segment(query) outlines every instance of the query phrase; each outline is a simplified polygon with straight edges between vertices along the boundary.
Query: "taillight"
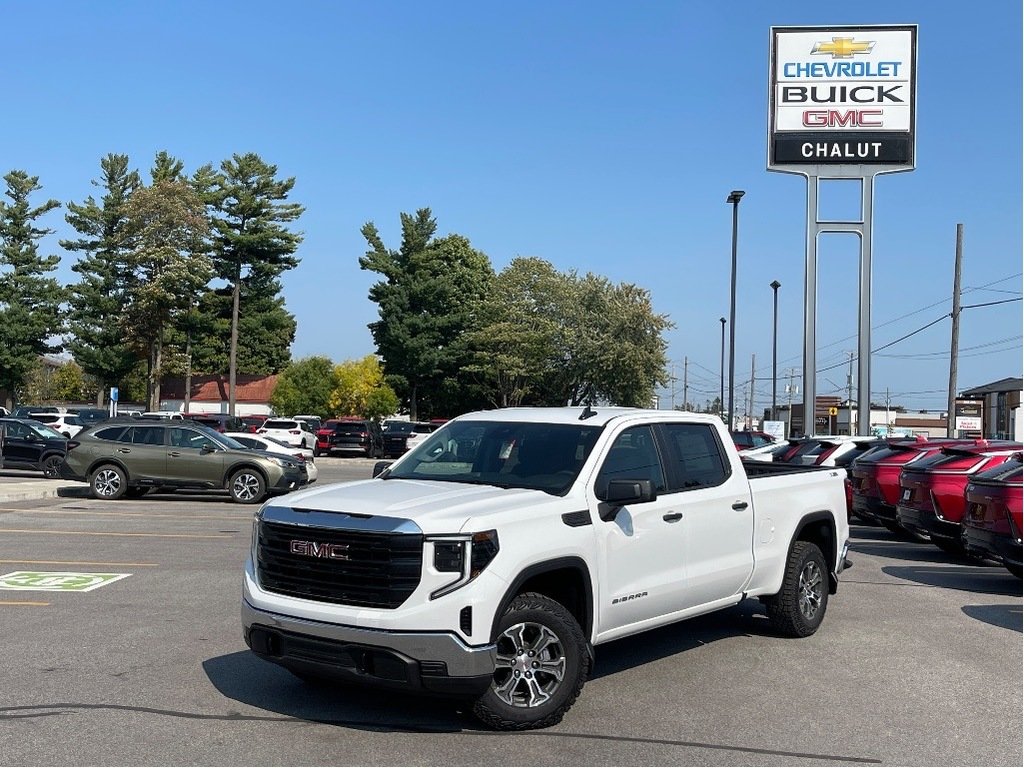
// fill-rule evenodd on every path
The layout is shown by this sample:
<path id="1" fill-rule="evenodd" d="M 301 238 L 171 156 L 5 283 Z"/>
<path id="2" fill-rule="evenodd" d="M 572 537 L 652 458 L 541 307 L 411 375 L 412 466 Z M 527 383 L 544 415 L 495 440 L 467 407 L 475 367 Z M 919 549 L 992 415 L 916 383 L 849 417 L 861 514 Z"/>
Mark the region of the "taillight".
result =
<path id="1" fill-rule="evenodd" d="M 297 453 L 293 455 L 300 463 L 304 463 L 305 461 L 305 456 L 301 453 Z"/>
<path id="2" fill-rule="evenodd" d="M 66 445 L 66 451 L 70 451 L 79 446 L 81 442 L 75 441 L 68 441 Z"/>

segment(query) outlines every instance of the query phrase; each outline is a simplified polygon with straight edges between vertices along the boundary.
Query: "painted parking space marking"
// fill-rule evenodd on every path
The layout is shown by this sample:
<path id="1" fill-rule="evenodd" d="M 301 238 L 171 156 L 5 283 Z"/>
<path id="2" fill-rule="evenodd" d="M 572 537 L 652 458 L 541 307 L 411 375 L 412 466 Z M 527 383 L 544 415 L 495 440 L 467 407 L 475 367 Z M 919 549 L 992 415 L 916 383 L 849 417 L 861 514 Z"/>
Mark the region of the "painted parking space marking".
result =
<path id="1" fill-rule="evenodd" d="M 0 601 L 0 606 L 23 606 L 42 607 L 46 607 L 50 605 L 50 602 L 27 601 Z"/>
<path id="2" fill-rule="evenodd" d="M 2 528 L 0 533 L 45 534 L 122 537 L 146 537 L 192 539 L 217 539 L 232 538 L 232 535 L 212 534 L 188 534 L 154 533 L 103 532 L 36 529 L 10 529 Z"/>
<path id="3" fill-rule="evenodd" d="M 88 592 L 132 575 L 125 573 L 105 573 L 55 572 L 16 571 L 0 576 L 0 589 L 5 590 L 83 592 Z"/>
<path id="4" fill-rule="evenodd" d="M 61 561 L 39 560 L 0 559 L 0 564 L 41 565 L 89 566 L 120 567 L 159 567 L 159 564 L 153 563 L 102 562 L 86 561 Z"/>

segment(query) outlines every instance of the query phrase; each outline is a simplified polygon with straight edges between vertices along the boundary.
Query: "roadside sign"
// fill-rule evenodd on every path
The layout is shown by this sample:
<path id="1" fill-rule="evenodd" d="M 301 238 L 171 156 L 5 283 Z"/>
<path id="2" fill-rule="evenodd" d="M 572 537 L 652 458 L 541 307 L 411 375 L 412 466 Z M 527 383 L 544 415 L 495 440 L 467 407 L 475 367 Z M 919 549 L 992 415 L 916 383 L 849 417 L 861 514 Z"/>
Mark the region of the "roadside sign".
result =
<path id="1" fill-rule="evenodd" d="M 119 387 L 110 387 L 110 401 L 115 403 L 118 402 L 119 396 Z"/>
<path id="2" fill-rule="evenodd" d="M 132 574 L 61 572 L 46 572 L 16 571 L 0 576 L 0 589 L 30 591 L 56 591 L 87 592 L 124 578 Z"/>

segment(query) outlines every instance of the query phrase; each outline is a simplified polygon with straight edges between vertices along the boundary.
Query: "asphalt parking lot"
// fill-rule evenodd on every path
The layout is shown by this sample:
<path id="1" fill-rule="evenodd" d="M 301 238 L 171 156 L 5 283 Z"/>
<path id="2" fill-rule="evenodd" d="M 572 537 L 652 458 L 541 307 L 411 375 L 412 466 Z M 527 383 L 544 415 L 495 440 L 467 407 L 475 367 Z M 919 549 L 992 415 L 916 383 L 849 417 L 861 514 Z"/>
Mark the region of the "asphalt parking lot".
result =
<path id="1" fill-rule="evenodd" d="M 901 542 L 881 528 L 853 527 L 852 570 L 846 572 L 820 632 L 802 641 L 772 636 L 757 601 L 597 648 L 597 669 L 562 724 L 544 731 L 504 735 L 484 731 L 459 703 L 345 688 L 314 689 L 249 653 L 241 638 L 239 607 L 242 566 L 248 549 L 253 508 L 231 504 L 224 495 L 183 493 L 112 503 L 88 499 L 84 485 L 69 483 L 57 497 L 0 503 L 0 573 L 72 572 L 127 575 L 85 592 L 0 590 L 0 638 L 4 655 L 0 691 L 0 764 L 13 765 L 566 765 L 1020 765 L 1022 761 L 1022 583 L 1001 567 L 952 563 L 933 545 Z M 318 459 L 322 482 L 369 476 L 373 462 L 359 459 Z"/>

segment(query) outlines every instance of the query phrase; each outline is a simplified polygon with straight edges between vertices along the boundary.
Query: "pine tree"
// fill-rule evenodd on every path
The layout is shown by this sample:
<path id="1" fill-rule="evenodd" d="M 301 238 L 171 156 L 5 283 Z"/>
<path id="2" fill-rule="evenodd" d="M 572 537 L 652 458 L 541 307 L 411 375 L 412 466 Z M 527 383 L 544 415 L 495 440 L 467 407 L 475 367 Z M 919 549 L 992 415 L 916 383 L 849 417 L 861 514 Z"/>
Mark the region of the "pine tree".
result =
<path id="1" fill-rule="evenodd" d="M 285 225 L 297 220 L 304 210 L 300 204 L 285 202 L 295 183 L 295 178 L 277 180 L 277 167 L 266 163 L 256 153 L 247 153 L 222 162 L 221 171 L 210 185 L 206 200 L 213 208 L 214 249 L 213 254 L 217 275 L 229 284 L 232 294 L 232 306 L 228 360 L 229 374 L 229 413 L 235 413 L 235 385 L 238 366 L 238 347 L 243 281 L 247 274 L 268 282 L 300 263 L 294 254 L 302 240 L 301 234 L 288 230 Z"/>
<path id="2" fill-rule="evenodd" d="M 66 221 L 82 236 L 78 239 L 60 240 L 63 249 L 82 254 L 71 268 L 82 277 L 78 283 L 70 286 L 68 329 L 73 336 L 67 346 L 83 370 L 98 381 L 97 405 L 101 405 L 108 387 L 122 385 L 138 363 L 138 354 L 126 344 L 120 326 L 120 320 L 125 308 L 128 273 L 122 241 L 122 231 L 125 225 L 124 204 L 141 183 L 138 171 L 129 170 L 129 157 L 121 154 L 109 154 L 101 160 L 101 180 L 91 182 L 104 191 L 99 203 L 90 195 L 80 204 L 68 203 Z"/>
<path id="3" fill-rule="evenodd" d="M 29 204 L 29 196 L 41 189 L 37 178 L 19 170 L 13 170 L 3 177 L 7 186 L 6 195 L 11 202 L 0 201 L 0 318 L 0 389 L 6 389 L 16 399 L 41 354 L 60 351 L 61 346 L 50 341 L 62 332 L 61 289 L 56 279 L 48 274 L 55 270 L 59 262 L 58 255 L 39 256 L 38 241 L 53 230 L 39 228 L 36 223 L 40 217 L 60 206 L 60 201 L 51 199 L 34 208 Z"/>

